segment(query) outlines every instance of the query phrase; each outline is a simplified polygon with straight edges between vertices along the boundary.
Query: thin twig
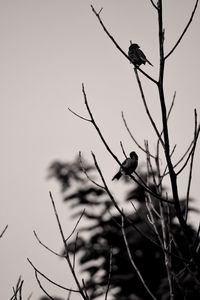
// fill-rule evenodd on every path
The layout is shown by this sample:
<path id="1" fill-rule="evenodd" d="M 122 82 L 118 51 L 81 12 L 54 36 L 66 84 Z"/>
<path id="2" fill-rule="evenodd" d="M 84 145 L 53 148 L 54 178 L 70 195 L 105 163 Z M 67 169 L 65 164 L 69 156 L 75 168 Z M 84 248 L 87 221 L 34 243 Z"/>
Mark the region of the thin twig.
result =
<path id="1" fill-rule="evenodd" d="M 72 264 L 74 270 L 75 270 L 76 256 L 77 243 L 78 237 L 79 232 L 77 232 L 74 244 L 74 250 Z"/>
<path id="2" fill-rule="evenodd" d="M 83 290 L 85 297 L 89 300 L 89 298 L 86 288 L 85 282 L 83 278 L 82 277 Z"/>
<path id="3" fill-rule="evenodd" d="M 6 231 L 8 227 L 8 225 L 6 225 L 2 232 L 1 231 L 0 238 L 2 238 L 2 237 Z"/>
<path id="4" fill-rule="evenodd" d="M 54 300 L 54 298 L 50 296 L 48 292 L 44 289 L 38 277 L 37 271 L 35 269 L 35 276 L 38 284 L 40 288 L 46 295 L 49 299 Z"/>
<path id="5" fill-rule="evenodd" d="M 157 300 L 157 299 L 150 290 L 147 285 L 141 274 L 134 261 L 129 247 L 125 232 L 124 225 L 124 217 L 122 216 L 121 215 L 122 223 L 121 227 L 122 233 L 126 247 L 129 258 L 130 261 L 133 267 L 141 281 L 148 294 L 149 294 L 152 299 Z"/>
<path id="6" fill-rule="evenodd" d="M 160 165 L 159 161 L 160 147 L 159 148 L 160 144 L 160 140 L 158 138 L 157 145 L 157 149 L 155 161 L 157 168 L 159 180 L 158 188 L 159 186 L 162 191 L 162 181 L 165 175 L 168 175 L 166 174 L 167 166 L 166 167 L 164 170 L 163 174 L 161 177 Z M 175 102 L 176 95 L 176 91 L 175 91 L 173 96 L 171 104 L 169 110 L 167 114 L 167 123 L 169 119 L 169 118 Z M 175 151 L 175 147 L 174 147 L 171 153 L 171 157 L 174 151 Z M 161 137 L 163 133 L 163 129 L 160 134 Z"/>
<path id="7" fill-rule="evenodd" d="M 94 118 L 91 110 L 88 103 L 87 96 L 85 91 L 84 84 L 82 84 L 82 90 L 86 107 L 89 115 L 91 119 L 91 122 L 95 128 L 100 138 L 105 146 L 107 150 L 120 166 L 123 170 L 124 167 L 108 145 L 96 122 Z M 146 187 L 144 181 L 142 186 L 141 183 L 134 177 L 135 176 L 129 175 L 131 179 L 139 185 L 141 186 L 148 192 L 153 196 L 158 199 L 162 201 L 168 202 L 171 204 L 173 204 L 173 202 L 168 200 L 164 199 L 158 195 L 154 194 L 151 190 Z M 136 172 L 134 173 L 139 177 L 142 182 L 142 180 Z"/>
<path id="8" fill-rule="evenodd" d="M 193 244 L 193 249 L 195 249 L 196 253 L 198 253 L 199 243 L 200 228 L 200 221 L 198 227 L 196 234 L 196 237 Z"/>
<path id="9" fill-rule="evenodd" d="M 167 123 L 168 121 L 173 108 L 175 102 L 176 94 L 176 90 L 173 95 L 172 101 L 168 112 L 167 115 Z M 158 139 L 157 143 L 157 147 L 159 147 L 160 139 Z M 163 134 L 163 128 L 160 134 L 159 132 L 160 138 Z"/>
<path id="10" fill-rule="evenodd" d="M 64 258 L 65 256 L 66 255 L 61 255 L 56 252 L 43 243 L 39 238 L 35 230 L 33 231 L 34 235 L 39 243 L 40 244 L 46 249 L 50 252 L 59 257 Z"/>
<path id="11" fill-rule="evenodd" d="M 166 60 L 174 51 L 181 41 L 183 37 L 188 29 L 193 19 L 194 15 L 196 11 L 199 0 L 196 1 L 196 2 L 190 18 L 186 26 L 181 35 L 173 47 L 169 52 L 164 58 Z"/>
<path id="12" fill-rule="evenodd" d="M 140 150 L 141 150 L 145 153 L 146 153 L 144 148 L 140 145 L 134 137 L 132 133 L 129 128 L 127 123 L 123 112 L 122 113 L 122 117 L 125 127 L 127 130 L 132 140 L 133 140 Z M 156 158 L 151 154 L 149 155 L 153 158 Z"/>
<path id="13" fill-rule="evenodd" d="M 164 148 L 164 143 L 159 132 L 155 123 L 151 115 L 148 107 L 146 101 L 142 85 L 137 71 L 137 68 L 134 68 L 135 73 L 138 84 L 140 91 L 141 97 L 143 101 L 144 106 L 148 117 L 150 121 L 150 122 L 152 125 L 156 134 L 162 145 Z"/>
<path id="14" fill-rule="evenodd" d="M 12 297 L 11 296 L 10 300 L 17 300 L 17 296 L 19 292 L 19 298 L 21 298 L 22 294 L 22 287 L 24 282 L 21 278 L 21 277 L 20 275 L 15 288 L 13 286 L 13 293 L 14 293 Z"/>
<path id="15" fill-rule="evenodd" d="M 124 147 L 123 146 L 123 145 L 122 141 L 120 141 L 120 145 L 123 153 L 125 157 L 126 159 L 127 157 Z"/>
<path id="16" fill-rule="evenodd" d="M 194 142 L 192 150 L 193 150 L 191 156 L 190 166 L 189 171 L 189 175 L 187 189 L 186 198 L 186 202 L 185 219 L 187 223 L 188 212 L 189 200 L 190 194 L 190 190 L 192 178 L 193 167 L 194 157 L 196 147 L 197 143 L 197 137 L 196 139 L 197 133 L 197 129 L 198 131 L 197 124 L 197 112 L 195 108 L 194 113 L 195 124 L 194 129 Z"/>
<path id="17" fill-rule="evenodd" d="M 103 22 L 100 17 L 100 16 L 97 12 L 93 6 L 92 4 L 91 7 L 91 8 L 93 12 L 96 16 L 103 29 L 108 36 L 120 52 L 131 62 L 132 62 L 128 55 L 125 53 L 119 45 L 114 38 L 109 32 L 106 28 Z M 157 84 L 157 81 L 149 75 L 146 72 L 139 68 L 137 68 L 140 72 L 150 80 L 156 84 Z"/>
<path id="18" fill-rule="evenodd" d="M 85 213 L 85 209 L 84 208 L 81 214 L 74 227 L 73 228 L 73 229 L 70 235 L 69 235 L 65 241 L 67 242 L 71 237 L 74 233 L 80 222 Z"/>
<path id="19" fill-rule="evenodd" d="M 194 143 L 196 143 L 195 140 L 196 142 L 199 136 L 200 130 L 200 124 L 197 129 L 196 136 L 190 146 L 192 146 L 192 148 L 189 153 L 187 158 L 184 164 L 178 172 L 176 172 L 177 177 L 184 169 L 187 165 L 191 156 L 193 152 Z M 188 149 L 189 150 L 191 147 L 188 148 Z"/>
<path id="20" fill-rule="evenodd" d="M 151 172 L 153 179 L 154 186 L 157 187 L 157 184 L 156 179 L 154 174 L 152 165 L 151 160 L 149 149 L 148 141 L 146 139 L 144 142 L 146 151 L 147 167 L 147 180 L 150 176 L 149 177 L 150 173 L 151 170 Z M 148 167 L 150 167 L 150 170 L 149 169 Z M 149 186 L 148 183 L 147 186 Z"/>
<path id="21" fill-rule="evenodd" d="M 169 174 L 169 172 L 167 172 L 168 167 L 167 163 L 165 167 L 165 168 L 161 176 L 161 173 L 159 176 L 160 180 L 159 181 L 158 187 L 162 185 L 162 182 L 165 176 Z M 174 152 L 175 152 L 176 146 L 175 144 L 170 155 L 171 158 Z"/>
<path id="22" fill-rule="evenodd" d="M 105 189 L 105 190 L 110 198 L 114 206 L 120 214 L 121 215 L 128 221 L 131 225 L 140 235 L 144 237 L 148 240 L 157 245 L 158 244 L 149 237 L 144 234 L 134 223 L 134 222 L 125 215 L 123 211 L 119 206 L 116 201 L 109 189 L 107 185 L 103 175 L 97 161 L 95 156 L 93 152 L 92 154 L 94 161 L 95 165 L 104 185 Z"/>
<path id="23" fill-rule="evenodd" d="M 110 250 L 109 266 L 108 276 L 108 280 L 107 287 L 105 295 L 105 300 L 107 300 L 108 295 L 111 281 L 112 267 L 112 258 L 113 254 L 112 251 L 112 247 Z"/>
<path id="24" fill-rule="evenodd" d="M 136 215 L 147 225 L 150 230 L 154 232 L 151 225 L 149 223 L 149 221 L 148 223 L 144 217 L 135 206 L 133 202 L 134 201 L 130 201 L 130 202 L 134 209 Z M 157 216 L 158 217 L 160 217 L 159 213 L 155 210 L 153 210 L 154 212 Z"/>
<path id="25" fill-rule="evenodd" d="M 30 300 L 33 294 L 34 293 L 30 293 L 27 299 L 28 300 Z"/>
<path id="26" fill-rule="evenodd" d="M 71 296 L 71 291 L 69 291 L 67 298 L 67 300 L 70 300 Z"/>
<path id="27" fill-rule="evenodd" d="M 188 147 L 185 152 L 178 161 L 174 164 L 174 168 L 176 168 L 184 159 L 192 147 L 192 146 L 194 142 L 193 140 Z M 190 158 L 190 155 L 189 156 Z M 189 161 L 189 158 L 188 159 Z M 178 173 L 177 174 L 178 176 Z"/>
<path id="28" fill-rule="evenodd" d="M 87 172 L 85 167 L 84 166 L 82 158 L 81 151 L 79 151 L 79 158 L 80 166 L 83 172 L 86 176 L 90 182 L 91 182 L 98 187 L 102 189 L 103 189 L 103 186 L 102 186 L 92 179 L 88 174 L 88 172 Z"/>
<path id="29" fill-rule="evenodd" d="M 151 3 L 156 10 L 158 10 L 158 8 L 154 2 L 152 1 L 154 0 L 150 0 Z"/>
<path id="30" fill-rule="evenodd" d="M 91 122 L 91 120 L 84 117 L 79 114 L 78 114 L 72 110 L 73 109 L 68 108 L 69 111 L 76 116 L 81 119 L 88 122 Z"/>
<path id="31" fill-rule="evenodd" d="M 70 259 L 69 256 L 67 245 L 67 243 L 65 239 L 63 231 L 58 214 L 53 197 L 50 191 L 49 193 L 52 204 L 54 212 L 57 222 L 59 229 L 60 234 L 62 239 L 65 251 L 66 256 L 65 257 L 69 266 L 71 272 L 78 288 L 79 292 L 84 300 L 88 300 L 88 298 L 86 297 L 80 284 L 76 274 L 74 270 Z"/>
<path id="32" fill-rule="evenodd" d="M 27 258 L 28 261 L 35 271 L 48 281 L 52 284 L 64 290 L 73 292 L 77 293 L 81 293 L 79 292 L 81 291 L 73 289 L 65 287 L 57 283 L 49 278 L 43 273 L 36 268 L 29 258 Z"/>
<path id="33" fill-rule="evenodd" d="M 174 300 L 173 281 L 172 273 L 171 256 L 171 246 L 169 249 L 168 245 L 171 243 L 168 243 L 169 239 L 169 228 L 166 229 L 165 219 L 165 215 L 164 212 L 165 208 L 164 204 L 160 202 L 159 205 L 160 205 L 161 223 L 162 232 L 163 238 L 163 245 L 164 251 L 165 263 L 167 274 L 168 281 L 169 287 L 170 296 L 170 300 Z"/>

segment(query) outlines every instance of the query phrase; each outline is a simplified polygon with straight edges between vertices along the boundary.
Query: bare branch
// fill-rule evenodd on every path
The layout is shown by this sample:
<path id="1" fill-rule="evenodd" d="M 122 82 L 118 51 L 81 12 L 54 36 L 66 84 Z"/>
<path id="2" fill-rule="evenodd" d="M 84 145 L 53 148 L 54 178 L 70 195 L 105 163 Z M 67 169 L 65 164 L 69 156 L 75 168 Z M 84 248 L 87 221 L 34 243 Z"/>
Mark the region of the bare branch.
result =
<path id="1" fill-rule="evenodd" d="M 67 300 L 70 300 L 71 296 L 71 291 L 69 291 L 68 295 Z"/>
<path id="2" fill-rule="evenodd" d="M 157 144 L 157 149 L 156 156 L 155 160 L 157 168 L 159 178 L 159 182 L 160 182 L 158 186 L 160 186 L 162 189 L 162 181 L 165 175 L 167 169 L 167 165 L 164 171 L 162 176 L 161 176 L 159 160 L 160 149 L 159 145 L 160 147 L 160 139 L 158 139 Z M 171 104 L 169 110 L 167 114 L 167 122 L 168 122 L 171 112 L 175 102 L 176 95 L 176 91 L 175 91 L 173 96 Z M 175 149 L 175 146 L 171 153 L 171 157 Z M 160 134 L 161 137 L 163 133 L 163 129 Z"/>
<path id="3" fill-rule="evenodd" d="M 91 120 L 84 117 L 83 117 L 75 112 L 69 108 L 68 109 L 69 111 L 76 116 L 81 119 L 88 122 L 91 122 Z"/>
<path id="4" fill-rule="evenodd" d="M 2 237 L 6 231 L 8 227 L 8 225 L 6 225 L 2 232 L 1 231 L 0 238 L 2 238 Z"/>
<path id="5" fill-rule="evenodd" d="M 146 152 L 146 151 L 137 141 L 134 137 L 129 128 L 127 123 L 123 112 L 122 113 L 122 118 L 125 126 L 132 140 L 133 140 L 140 150 L 142 150 L 145 154 Z M 151 157 L 154 158 L 155 158 L 154 156 L 150 154 Z"/>
<path id="6" fill-rule="evenodd" d="M 28 300 L 30 300 L 33 294 L 34 293 L 30 293 L 27 299 Z"/>
<path id="7" fill-rule="evenodd" d="M 111 34 L 109 32 L 106 28 L 103 22 L 100 17 L 100 16 L 94 8 L 92 4 L 91 7 L 93 12 L 96 16 L 103 29 L 108 36 L 120 52 L 132 63 L 131 59 L 129 57 L 122 49 Z M 157 84 L 157 81 L 149 75 L 146 72 L 139 68 L 137 68 L 140 72 L 150 80 L 156 84 Z"/>
<path id="8" fill-rule="evenodd" d="M 174 168 L 176 168 L 184 159 L 188 153 L 191 149 L 194 142 L 194 140 L 192 140 L 192 141 L 185 152 L 178 161 L 174 164 Z M 179 171 L 177 174 L 178 176 Z"/>
<path id="9" fill-rule="evenodd" d="M 149 149 L 148 141 L 146 140 L 144 141 L 146 152 L 147 168 L 147 180 L 148 180 L 150 176 L 150 172 L 151 170 L 151 173 L 153 177 L 153 182 L 155 187 L 157 188 L 158 186 L 153 170 L 153 166 L 152 166 L 150 154 Z M 148 182 L 147 181 L 147 186 L 149 186 Z M 150 168 L 150 170 L 148 169 Z"/>
<path id="10" fill-rule="evenodd" d="M 164 148 L 164 143 L 159 132 L 155 123 L 151 115 L 147 105 L 144 93 L 142 86 L 137 70 L 137 68 L 134 68 L 135 73 L 138 84 L 143 102 L 146 112 L 153 127 L 158 138 L 163 146 Z"/>
<path id="11" fill-rule="evenodd" d="M 152 213 L 152 202 L 150 197 L 147 193 L 146 204 L 146 206 L 149 214 L 149 218 L 148 219 L 150 223 L 153 227 L 155 233 L 157 237 L 162 249 L 163 249 L 163 242 L 156 226 L 155 218 L 154 217 Z"/>
<path id="12" fill-rule="evenodd" d="M 171 104 L 169 110 L 167 114 L 167 122 L 168 122 L 170 115 L 174 105 L 176 96 L 176 91 L 175 91 L 173 96 Z M 161 137 L 163 133 L 163 129 L 160 134 Z M 159 138 L 157 143 L 159 144 L 160 140 Z"/>
<path id="13" fill-rule="evenodd" d="M 19 293 L 19 300 L 23 299 L 22 298 L 22 289 L 24 282 L 21 278 L 21 276 L 19 276 L 19 278 L 15 287 L 15 289 L 13 286 L 13 296 L 9 299 L 12 300 L 17 300 L 17 297 Z"/>
<path id="14" fill-rule="evenodd" d="M 116 201 L 109 189 L 107 185 L 103 175 L 97 161 L 95 156 L 93 152 L 92 154 L 94 161 L 95 165 L 104 185 L 106 191 L 112 202 L 114 206 L 120 214 L 121 215 L 127 220 L 136 231 L 148 240 L 157 245 L 157 243 L 143 233 L 128 217 L 128 216 L 125 215 L 123 211 L 119 206 Z"/>
<path id="15" fill-rule="evenodd" d="M 193 19 L 194 15 L 196 11 L 199 0 L 196 1 L 196 2 L 193 10 L 189 20 L 186 26 L 181 35 L 174 46 L 170 51 L 165 57 L 164 59 L 166 60 L 174 51 L 177 47 L 181 41 L 183 37 L 188 29 Z"/>
<path id="16" fill-rule="evenodd" d="M 73 289 L 69 288 L 67 288 L 57 283 L 49 278 L 43 273 L 36 268 L 29 258 L 27 258 L 28 261 L 35 271 L 39 274 L 49 282 L 58 287 L 64 290 L 73 292 L 77 293 L 81 293 L 79 292 L 81 291 Z"/>
<path id="17" fill-rule="evenodd" d="M 85 213 L 85 209 L 84 208 L 81 214 L 74 227 L 71 233 L 67 238 L 65 241 L 67 242 L 71 237 L 74 233 L 76 229 L 78 226 L 78 225 L 80 222 Z"/>
<path id="18" fill-rule="evenodd" d="M 112 267 L 112 258 L 113 254 L 112 251 L 112 247 L 110 250 L 109 268 L 108 275 L 108 280 L 107 287 L 105 295 L 105 300 L 107 300 L 109 290 L 110 286 L 111 277 Z"/>
<path id="19" fill-rule="evenodd" d="M 189 203 L 190 191 L 192 177 L 193 167 L 194 157 L 197 141 L 198 136 L 197 135 L 198 126 L 197 125 L 197 112 L 195 108 L 194 113 L 195 124 L 194 129 L 194 142 L 192 151 L 191 156 L 190 166 L 189 173 L 188 183 L 187 190 L 186 199 L 186 203 L 185 218 L 187 222 L 188 212 L 188 207 Z"/>
<path id="20" fill-rule="evenodd" d="M 81 286 L 78 279 L 73 267 L 73 266 L 69 257 L 69 255 L 66 241 L 64 235 L 63 231 L 58 214 L 53 197 L 50 191 L 49 193 L 52 204 L 54 212 L 56 218 L 60 233 L 63 243 L 65 251 L 66 256 L 65 257 L 66 260 L 69 266 L 71 272 L 78 288 L 79 292 L 84 300 L 88 300 L 88 298 L 86 297 L 82 287 Z"/>
<path id="21" fill-rule="evenodd" d="M 79 160 L 81 168 L 83 172 L 86 176 L 90 182 L 91 182 L 98 187 L 102 189 L 104 189 L 104 187 L 100 185 L 89 176 L 87 170 L 86 172 L 86 168 L 84 166 L 81 154 L 81 151 L 79 151 Z"/>
<path id="22" fill-rule="evenodd" d="M 119 160 L 116 156 L 112 151 L 110 147 L 109 147 L 98 126 L 96 123 L 91 110 L 88 103 L 87 98 L 86 92 L 85 91 L 83 83 L 82 85 L 82 89 L 84 97 L 85 104 L 91 119 L 91 123 L 92 123 L 101 139 L 107 150 L 120 166 L 122 169 L 123 167 L 123 166 Z M 166 199 L 164 199 L 158 195 L 154 194 L 145 184 L 141 177 L 135 172 L 135 173 L 138 177 L 143 183 L 142 187 L 148 192 L 156 198 L 162 201 L 169 202 L 167 203 L 173 204 L 173 202 Z M 141 185 L 141 184 L 134 176 L 130 175 L 129 175 L 132 180 L 138 184 Z"/>
<path id="23" fill-rule="evenodd" d="M 89 300 L 89 297 L 87 293 L 85 282 L 83 278 L 82 277 L 83 291 L 84 293 L 86 298 Z"/>
<path id="24" fill-rule="evenodd" d="M 35 230 L 33 231 L 34 235 L 39 243 L 40 244 L 46 249 L 50 252 L 59 257 L 64 258 L 65 256 L 66 255 L 61 255 L 54 251 L 42 242 L 39 238 Z"/>
<path id="25" fill-rule="evenodd" d="M 46 295 L 49 299 L 53 300 L 55 299 L 48 294 L 48 293 L 43 287 L 38 277 L 37 271 L 35 269 L 35 276 L 37 281 L 40 288 Z"/>
<path id="26" fill-rule="evenodd" d="M 151 3 L 156 10 L 158 10 L 158 8 L 154 2 L 152 1 L 154 0 L 150 0 Z"/>
<path id="27" fill-rule="evenodd" d="M 190 151 L 187 158 L 184 164 L 180 170 L 176 173 L 177 176 L 182 172 L 187 165 L 192 154 L 193 153 L 194 143 L 196 143 L 195 140 L 196 142 L 199 136 L 200 130 L 200 126 L 199 124 L 196 134 L 196 136 L 188 148 L 188 149 L 184 155 L 185 156 L 189 149 Z M 179 161 L 176 165 L 181 162 L 180 161 L 180 159 Z M 193 146 L 191 150 L 190 150 L 191 146 Z"/>
<path id="28" fill-rule="evenodd" d="M 127 157 L 127 156 L 125 152 L 125 149 L 124 149 L 122 141 L 120 141 L 120 145 L 123 153 L 125 157 L 126 159 Z"/>
<path id="29" fill-rule="evenodd" d="M 157 300 L 157 299 L 150 290 L 147 285 L 141 274 L 134 261 L 129 247 L 125 232 L 124 225 L 124 219 L 122 215 L 122 223 L 121 227 L 122 233 L 126 247 L 129 258 L 132 265 L 137 274 L 141 281 L 148 294 L 149 294 L 152 299 Z"/>
<path id="30" fill-rule="evenodd" d="M 76 255 L 77 244 L 78 236 L 79 232 L 77 232 L 74 244 L 75 246 L 74 245 L 74 250 L 72 264 L 74 271 L 75 269 Z"/>

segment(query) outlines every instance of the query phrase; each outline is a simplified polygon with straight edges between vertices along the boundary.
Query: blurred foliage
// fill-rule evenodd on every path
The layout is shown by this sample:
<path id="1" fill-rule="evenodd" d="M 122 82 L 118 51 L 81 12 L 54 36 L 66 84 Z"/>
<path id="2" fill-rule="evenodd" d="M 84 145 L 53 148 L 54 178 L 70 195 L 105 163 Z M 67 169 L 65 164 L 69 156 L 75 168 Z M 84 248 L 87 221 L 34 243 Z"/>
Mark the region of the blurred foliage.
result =
<path id="1" fill-rule="evenodd" d="M 60 184 L 64 202 L 70 206 L 73 217 L 78 218 L 85 208 L 84 216 L 79 225 L 79 230 L 78 237 L 72 237 L 72 241 L 68 243 L 70 254 L 76 254 L 80 266 L 85 275 L 85 285 L 91 300 L 105 294 L 108 285 L 108 281 L 110 264 L 110 252 L 112 248 L 112 264 L 109 292 L 109 299 L 117 300 L 145 300 L 152 299 L 147 292 L 133 267 L 130 262 L 121 229 L 121 216 L 118 211 L 114 208 L 113 204 L 104 190 L 92 183 L 81 170 L 78 158 L 72 163 L 68 163 L 54 162 L 49 169 L 49 176 L 55 178 Z M 170 299 L 168 282 L 163 251 L 159 245 L 159 241 L 151 223 L 149 220 L 149 213 L 145 201 L 145 192 L 143 188 L 124 177 L 124 197 L 117 202 L 125 208 L 125 212 L 132 224 L 125 220 L 125 230 L 128 243 L 133 259 L 148 287 L 157 299 L 166 300 Z M 176 221 L 173 206 L 165 204 L 163 209 L 171 239 L 169 243 L 172 254 L 171 259 L 173 282 L 173 288 L 175 292 L 174 299 L 179 300 L 200 299 L 199 281 L 195 278 L 200 278 L 196 273 L 198 269 L 189 269 L 189 259 L 190 255 L 185 238 L 180 227 Z M 160 212 L 159 200 L 152 198 L 154 209 L 153 213 L 158 231 L 162 237 L 162 230 L 159 216 Z M 99 177 L 93 167 L 86 164 L 85 169 L 94 181 Z M 197 243 L 197 232 L 190 225 L 191 236 Z M 147 175 L 140 171 L 140 175 L 145 182 Z M 184 210 L 185 199 L 181 201 L 182 210 Z M 155 190 L 155 186 L 152 184 L 150 189 Z"/>

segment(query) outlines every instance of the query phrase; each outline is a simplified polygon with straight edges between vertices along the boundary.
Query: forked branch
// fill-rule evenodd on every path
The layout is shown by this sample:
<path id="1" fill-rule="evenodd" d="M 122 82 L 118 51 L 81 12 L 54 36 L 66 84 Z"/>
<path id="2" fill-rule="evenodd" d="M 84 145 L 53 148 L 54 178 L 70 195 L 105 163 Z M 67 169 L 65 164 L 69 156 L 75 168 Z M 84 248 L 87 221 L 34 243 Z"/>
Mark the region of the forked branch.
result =
<path id="1" fill-rule="evenodd" d="M 120 52 L 132 63 L 131 59 L 129 57 L 126 52 L 122 50 L 122 49 L 111 34 L 109 32 L 105 26 L 101 18 L 99 13 L 95 10 L 95 8 L 91 5 L 92 10 L 95 15 L 97 18 L 103 29 L 108 36 Z M 157 82 L 154 78 L 149 75 L 144 71 L 138 67 L 137 69 L 145 76 L 150 80 L 156 84 L 157 84 Z"/>

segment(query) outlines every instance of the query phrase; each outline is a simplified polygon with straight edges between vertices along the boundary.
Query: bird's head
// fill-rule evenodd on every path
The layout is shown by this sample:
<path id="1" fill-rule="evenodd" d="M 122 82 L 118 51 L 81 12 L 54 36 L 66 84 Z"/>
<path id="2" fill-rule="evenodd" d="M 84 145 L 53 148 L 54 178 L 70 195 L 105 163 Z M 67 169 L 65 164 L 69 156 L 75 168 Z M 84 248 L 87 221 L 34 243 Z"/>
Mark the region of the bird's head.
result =
<path id="1" fill-rule="evenodd" d="M 138 44 L 134 43 L 133 44 L 132 43 L 130 47 L 136 49 L 140 48 L 140 46 Z"/>
<path id="2" fill-rule="evenodd" d="M 130 153 L 130 158 L 133 159 L 133 158 L 137 160 L 138 160 L 138 154 L 137 156 L 136 151 L 135 153 L 134 151 Z"/>

